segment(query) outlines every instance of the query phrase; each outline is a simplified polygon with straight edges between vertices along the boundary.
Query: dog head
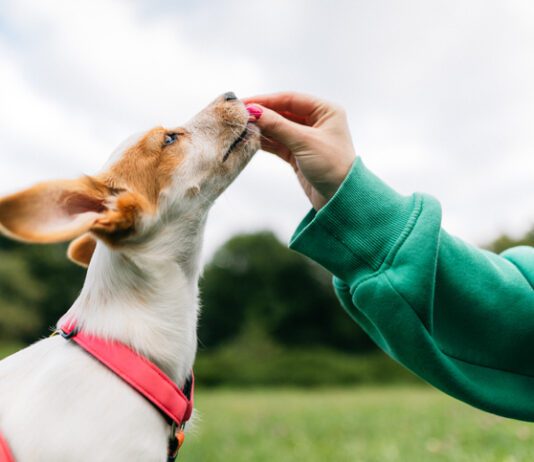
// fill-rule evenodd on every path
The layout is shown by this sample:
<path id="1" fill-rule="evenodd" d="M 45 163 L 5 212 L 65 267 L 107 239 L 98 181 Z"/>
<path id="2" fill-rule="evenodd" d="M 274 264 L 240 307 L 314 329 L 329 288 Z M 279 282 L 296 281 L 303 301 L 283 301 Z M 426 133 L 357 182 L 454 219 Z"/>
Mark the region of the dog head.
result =
<path id="1" fill-rule="evenodd" d="M 32 243 L 51 243 L 74 240 L 69 247 L 69 258 L 84 266 L 88 265 L 98 238 L 112 248 L 124 248 L 147 239 L 162 222 L 204 215 L 215 200 L 241 171 L 259 147 L 259 129 L 249 121 L 249 115 L 244 104 L 230 92 L 218 98 L 186 124 L 172 129 L 157 127 L 131 140 L 113 154 L 101 173 L 72 180 L 60 180 L 41 183 L 21 192 L 0 199 L 0 231 L 11 238 Z"/>

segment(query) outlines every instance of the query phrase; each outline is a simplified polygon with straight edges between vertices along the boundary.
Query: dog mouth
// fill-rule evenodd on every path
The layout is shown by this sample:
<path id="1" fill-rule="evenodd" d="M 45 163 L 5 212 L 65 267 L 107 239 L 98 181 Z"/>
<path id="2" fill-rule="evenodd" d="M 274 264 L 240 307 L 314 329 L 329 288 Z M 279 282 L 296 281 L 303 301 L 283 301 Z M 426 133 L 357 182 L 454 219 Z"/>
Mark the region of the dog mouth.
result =
<path id="1" fill-rule="evenodd" d="M 249 125 L 248 122 L 244 129 L 240 134 L 232 143 L 229 148 L 224 155 L 222 161 L 225 162 L 233 151 L 239 146 L 244 143 L 247 139 L 249 135 L 250 130 L 249 129 Z"/>

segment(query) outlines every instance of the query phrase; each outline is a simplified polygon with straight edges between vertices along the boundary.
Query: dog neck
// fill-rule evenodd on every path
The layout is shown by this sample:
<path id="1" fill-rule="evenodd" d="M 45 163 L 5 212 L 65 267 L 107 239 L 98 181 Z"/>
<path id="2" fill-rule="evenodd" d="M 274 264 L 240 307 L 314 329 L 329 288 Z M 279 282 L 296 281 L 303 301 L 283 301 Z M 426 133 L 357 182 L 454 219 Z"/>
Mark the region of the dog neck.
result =
<path id="1" fill-rule="evenodd" d="M 196 352 L 197 338 L 196 334 L 198 311 L 198 285 L 202 239 L 206 215 L 199 218 L 190 217 L 155 230 L 150 238 L 125 250 L 113 250 L 99 242 L 92 258 L 81 294 L 60 323 L 67 319 L 75 319 L 79 327 L 97 336 L 122 342 L 157 364 L 167 374 L 181 386 L 190 374 Z"/>

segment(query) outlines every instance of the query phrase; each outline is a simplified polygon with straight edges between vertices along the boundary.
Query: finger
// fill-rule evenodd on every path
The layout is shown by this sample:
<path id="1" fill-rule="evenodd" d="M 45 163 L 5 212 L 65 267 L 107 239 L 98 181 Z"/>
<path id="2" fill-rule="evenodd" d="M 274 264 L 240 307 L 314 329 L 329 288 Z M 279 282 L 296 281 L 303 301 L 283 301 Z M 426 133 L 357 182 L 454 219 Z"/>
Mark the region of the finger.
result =
<path id="1" fill-rule="evenodd" d="M 308 118 L 303 116 L 300 116 L 286 111 L 282 111 L 278 113 L 288 119 L 296 123 L 310 126 L 311 124 Z"/>
<path id="2" fill-rule="evenodd" d="M 288 112 L 298 116 L 307 117 L 312 116 L 317 110 L 317 109 L 328 105 L 325 101 L 310 95 L 292 92 L 281 92 L 272 94 L 249 97 L 244 99 L 245 104 L 253 103 L 257 103 L 269 108 L 277 112 Z"/>
<path id="3" fill-rule="evenodd" d="M 310 128 L 296 123 L 283 117 L 283 116 L 270 109 L 256 105 L 261 109 L 262 113 L 261 117 L 256 122 L 257 126 L 261 129 L 263 135 L 286 146 L 290 151 L 294 147 L 302 144 L 303 138 L 307 137 L 307 132 Z"/>
<path id="4" fill-rule="evenodd" d="M 274 140 L 267 138 L 263 138 L 261 145 L 261 149 L 270 153 L 274 154 L 279 157 L 283 160 L 291 164 L 291 160 L 293 156 L 291 152 L 287 147 L 280 143 Z"/>

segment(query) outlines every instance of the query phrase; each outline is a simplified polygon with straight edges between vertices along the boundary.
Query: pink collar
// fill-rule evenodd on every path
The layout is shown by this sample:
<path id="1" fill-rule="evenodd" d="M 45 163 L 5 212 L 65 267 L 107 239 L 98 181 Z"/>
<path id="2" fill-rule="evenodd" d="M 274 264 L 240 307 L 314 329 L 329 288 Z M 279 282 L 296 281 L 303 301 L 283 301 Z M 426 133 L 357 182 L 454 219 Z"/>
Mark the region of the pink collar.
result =
<path id="1" fill-rule="evenodd" d="M 59 332 L 63 338 L 73 341 L 107 367 L 149 401 L 169 420 L 172 425 L 171 437 L 169 443 L 169 449 L 168 460 L 173 460 L 183 441 L 183 427 L 191 416 L 193 408 L 194 380 L 193 373 L 182 390 L 152 362 L 140 355 L 124 344 L 116 341 L 107 340 L 85 333 L 77 328 L 75 322 L 69 321 L 61 326 Z"/>

